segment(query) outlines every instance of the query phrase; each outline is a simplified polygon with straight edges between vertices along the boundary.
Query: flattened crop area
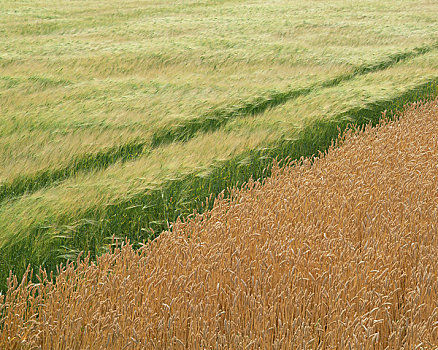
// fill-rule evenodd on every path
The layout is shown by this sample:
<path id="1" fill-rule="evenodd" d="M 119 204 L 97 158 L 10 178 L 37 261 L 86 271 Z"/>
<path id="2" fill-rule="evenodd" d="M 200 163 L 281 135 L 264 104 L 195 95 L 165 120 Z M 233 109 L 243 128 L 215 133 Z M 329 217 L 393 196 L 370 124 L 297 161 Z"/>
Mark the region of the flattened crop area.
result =
<path id="1" fill-rule="evenodd" d="M 273 157 L 298 158 L 324 149 L 348 123 L 377 122 L 385 109 L 395 109 L 425 96 L 436 95 L 438 76 L 438 3 L 412 1 L 330 1 L 200 1 L 80 0 L 66 3 L 52 0 L 6 1 L 0 3 L 0 182 L 0 289 L 4 289 L 10 269 L 21 276 L 29 263 L 35 268 L 41 264 L 51 269 L 65 259 L 75 259 L 81 251 L 90 251 L 93 257 L 109 250 L 113 237 L 128 237 L 134 244 L 154 237 L 179 216 L 201 209 L 206 197 L 248 180 L 268 176 Z"/>
<path id="2" fill-rule="evenodd" d="M 64 267 L 55 283 L 42 274 L 38 285 L 24 279 L 21 286 L 12 278 L 8 294 L 1 299 L 2 325 L 0 344 L 3 348 L 100 349 L 198 349 L 202 348 L 233 349 L 355 348 L 392 349 L 435 348 L 438 344 L 438 314 L 436 310 L 438 267 L 438 99 L 427 103 L 412 105 L 398 120 L 382 122 L 375 128 L 368 126 L 360 131 L 348 131 L 338 145 L 312 161 L 306 158 L 282 168 L 274 167 L 271 176 L 262 183 L 250 181 L 243 189 L 234 191 L 230 199 L 218 198 L 211 210 L 184 222 L 178 220 L 172 228 L 136 251 L 128 245 L 99 257 L 96 263 L 82 262 L 77 267 L 73 264 Z"/>

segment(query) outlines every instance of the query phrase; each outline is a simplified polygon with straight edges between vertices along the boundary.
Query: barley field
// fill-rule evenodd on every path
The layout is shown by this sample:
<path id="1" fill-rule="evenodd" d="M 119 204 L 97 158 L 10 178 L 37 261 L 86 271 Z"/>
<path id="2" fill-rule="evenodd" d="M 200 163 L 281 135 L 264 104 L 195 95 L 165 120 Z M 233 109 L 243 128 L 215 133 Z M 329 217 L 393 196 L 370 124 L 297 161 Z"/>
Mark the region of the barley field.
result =
<path id="1" fill-rule="evenodd" d="M 41 270 L 36 284 L 26 275 L 20 284 L 16 277 L 10 277 L 8 293 L 0 299 L 1 324 L 0 347 L 28 349 L 264 349 L 430 349 L 438 347 L 438 315 L 436 303 L 438 295 L 438 234 L 437 229 L 438 211 L 438 99 L 429 102 L 412 104 L 401 117 L 391 121 L 386 118 L 375 129 L 370 125 L 358 130 L 349 129 L 335 145 L 315 159 L 302 158 L 283 167 L 274 166 L 271 176 L 262 183 L 250 181 L 240 190 L 234 189 L 230 198 L 217 197 L 211 210 L 185 221 L 177 220 L 171 229 L 136 250 L 125 244 L 91 262 L 88 258 L 60 267 L 56 281 Z"/>
<path id="2" fill-rule="evenodd" d="M 58 263 L 76 259 L 81 251 L 89 251 L 92 258 L 111 250 L 113 238 L 129 238 L 136 248 L 144 241 L 155 237 L 179 217 L 210 208 L 204 200 L 243 182 L 269 176 L 273 158 L 308 156 L 326 148 L 349 123 L 361 124 L 378 121 L 383 111 L 400 109 L 406 103 L 438 94 L 438 2 L 423 0 L 356 1 L 214 0 L 197 1 L 85 0 L 3 0 L 0 4 L 0 211 L 0 290 L 6 290 L 6 279 L 10 271 L 22 276 L 29 264 L 35 268 L 42 265 L 52 271 Z"/>

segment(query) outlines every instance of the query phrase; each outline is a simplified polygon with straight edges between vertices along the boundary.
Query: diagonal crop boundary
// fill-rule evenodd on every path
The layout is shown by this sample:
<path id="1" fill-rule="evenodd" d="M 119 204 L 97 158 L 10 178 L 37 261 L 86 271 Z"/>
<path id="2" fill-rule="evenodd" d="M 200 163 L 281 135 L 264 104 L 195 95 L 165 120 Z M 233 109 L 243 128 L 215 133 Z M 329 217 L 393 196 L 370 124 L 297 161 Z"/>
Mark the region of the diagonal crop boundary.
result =
<path id="1" fill-rule="evenodd" d="M 391 55 L 379 62 L 369 65 L 363 65 L 354 69 L 352 73 L 346 74 L 321 82 L 316 83 L 308 87 L 272 93 L 267 96 L 257 98 L 237 106 L 218 108 L 199 117 L 178 122 L 174 125 L 166 126 L 153 133 L 150 143 L 141 140 L 133 141 L 124 145 L 117 146 L 95 153 L 88 153 L 77 156 L 72 162 L 63 168 L 54 170 L 50 169 L 27 176 L 21 176 L 0 185 L 0 204 L 4 199 L 17 197 L 26 193 L 32 193 L 42 188 L 64 180 L 74 175 L 80 171 L 88 171 L 106 168 L 118 161 L 132 160 L 143 154 L 146 148 L 150 150 L 175 142 L 187 142 L 198 134 L 210 132 L 217 130 L 236 118 L 260 114 L 271 108 L 278 106 L 296 98 L 307 95 L 315 90 L 332 87 L 361 75 L 386 69 L 402 61 L 419 56 L 438 48 L 438 43 L 416 48 L 412 50 Z"/>
<path id="2" fill-rule="evenodd" d="M 63 227 L 37 227 L 31 230 L 26 237 L 3 246 L 0 258 L 0 283 L 0 290 L 5 290 L 9 267 L 13 267 L 15 273 L 20 276 L 24 273 L 28 264 L 35 268 L 42 264 L 49 270 L 54 270 L 57 264 L 67 259 L 74 260 L 81 251 L 90 251 L 92 258 L 110 249 L 113 238 L 128 239 L 137 246 L 141 242 L 155 237 L 179 217 L 186 217 L 195 211 L 202 212 L 212 207 L 205 198 L 214 198 L 222 193 L 227 197 L 231 194 L 233 187 L 240 186 L 252 178 L 262 180 L 270 175 L 274 159 L 287 159 L 292 160 L 315 155 L 326 150 L 349 125 L 361 126 L 370 123 L 374 125 L 378 123 L 384 110 L 400 111 L 405 104 L 438 96 L 438 77 L 419 85 L 389 100 L 379 100 L 361 107 L 353 108 L 332 118 L 313 120 L 290 139 L 285 138 L 262 148 L 246 151 L 232 159 L 216 163 L 209 173 L 203 176 L 191 174 L 164 184 L 160 189 L 154 189 L 133 197 L 128 200 L 102 207 L 90 209 L 82 218 L 73 224 L 65 222 Z"/>

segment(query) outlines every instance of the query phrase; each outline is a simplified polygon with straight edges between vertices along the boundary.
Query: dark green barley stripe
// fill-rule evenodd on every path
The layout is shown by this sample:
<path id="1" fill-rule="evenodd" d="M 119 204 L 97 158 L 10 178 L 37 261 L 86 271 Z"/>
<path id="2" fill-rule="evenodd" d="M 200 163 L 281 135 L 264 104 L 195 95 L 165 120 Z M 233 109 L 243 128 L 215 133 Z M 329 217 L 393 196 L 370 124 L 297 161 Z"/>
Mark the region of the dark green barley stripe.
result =
<path id="1" fill-rule="evenodd" d="M 214 131 L 227 124 L 230 120 L 241 117 L 260 114 L 271 108 L 278 106 L 296 98 L 307 95 L 315 90 L 336 86 L 343 82 L 354 79 L 355 77 L 386 69 L 402 61 L 419 56 L 438 48 L 438 43 L 421 47 L 408 51 L 388 56 L 386 59 L 371 65 L 363 65 L 354 69 L 352 73 L 342 75 L 322 82 L 316 83 L 306 88 L 296 89 L 280 92 L 273 92 L 269 95 L 246 102 L 239 106 L 218 109 L 199 117 L 193 119 L 185 120 L 172 126 L 166 126 L 154 133 L 152 140 L 152 147 L 156 147 L 160 145 L 167 144 L 177 141 L 186 141 L 191 139 L 198 133 L 202 133 Z"/>
<path id="2" fill-rule="evenodd" d="M 22 195 L 25 193 L 32 193 L 44 187 L 63 180 L 72 176 L 81 171 L 87 170 L 104 168 L 118 161 L 127 161 L 135 158 L 144 153 L 145 142 L 132 142 L 127 144 L 111 148 L 107 150 L 91 154 L 87 154 L 81 155 L 75 158 L 72 163 L 63 168 L 46 170 L 29 176 L 20 176 L 16 178 L 11 182 L 0 185 L 0 202 L 5 199 Z"/>

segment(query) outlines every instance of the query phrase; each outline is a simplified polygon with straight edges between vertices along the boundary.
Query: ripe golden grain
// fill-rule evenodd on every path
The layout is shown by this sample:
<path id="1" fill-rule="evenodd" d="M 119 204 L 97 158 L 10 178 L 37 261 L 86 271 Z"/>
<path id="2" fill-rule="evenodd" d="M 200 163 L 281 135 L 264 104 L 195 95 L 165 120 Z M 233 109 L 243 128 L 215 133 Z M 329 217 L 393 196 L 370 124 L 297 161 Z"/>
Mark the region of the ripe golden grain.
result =
<path id="1" fill-rule="evenodd" d="M 273 175 L 263 183 L 251 182 L 229 200 L 217 199 L 211 212 L 174 224 L 172 232 L 167 232 L 137 251 L 126 245 L 92 263 L 87 259 L 76 266 L 72 264 L 62 268 L 55 283 L 42 271 L 39 284 L 33 284 L 25 278 L 20 285 L 11 277 L 9 292 L 0 299 L 0 349 L 285 349 L 302 348 L 325 349 L 334 348 L 397 349 L 432 348 L 438 345 L 438 223 L 438 100 L 412 105 L 400 119 L 358 132 L 350 131 L 341 142 L 313 162 L 307 160 L 282 168 L 275 167 Z"/>

